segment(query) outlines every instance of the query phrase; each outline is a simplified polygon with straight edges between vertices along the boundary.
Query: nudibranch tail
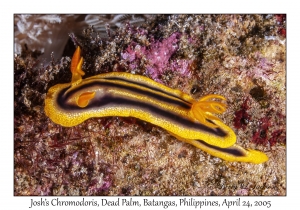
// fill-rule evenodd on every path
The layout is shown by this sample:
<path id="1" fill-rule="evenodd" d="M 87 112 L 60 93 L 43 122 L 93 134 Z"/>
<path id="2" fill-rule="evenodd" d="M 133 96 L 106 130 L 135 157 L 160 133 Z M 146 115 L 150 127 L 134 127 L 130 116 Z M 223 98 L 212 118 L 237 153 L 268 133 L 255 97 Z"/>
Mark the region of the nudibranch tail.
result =
<path id="1" fill-rule="evenodd" d="M 187 142 L 194 144 L 201 139 L 206 145 L 213 145 L 213 149 L 221 153 L 223 147 L 226 149 L 232 147 L 236 150 L 242 150 L 238 146 L 234 146 L 236 141 L 236 136 L 232 129 L 223 123 L 219 118 L 213 115 L 223 113 L 226 109 L 226 105 L 220 101 L 225 100 L 223 96 L 213 94 L 203 97 L 198 101 L 194 99 L 189 95 L 177 90 L 172 89 L 154 81 L 149 78 L 124 72 L 114 72 L 102 74 L 83 79 L 84 71 L 82 70 L 83 60 L 80 54 L 80 48 L 78 47 L 75 52 L 72 59 L 71 64 L 72 79 L 70 83 L 64 84 L 58 84 L 50 88 L 46 96 L 45 103 L 45 113 L 52 121 L 63 126 L 69 127 L 77 125 L 90 118 L 97 117 L 117 116 L 124 117 L 134 117 L 148 122 L 165 129 L 181 139 L 187 139 Z M 200 146 L 205 150 L 207 146 Z M 253 154 L 247 150 L 248 154 Z"/>
<path id="2" fill-rule="evenodd" d="M 196 147 L 206 152 L 211 155 L 222 159 L 227 161 L 234 162 L 248 162 L 258 164 L 268 161 L 268 157 L 262 152 L 255 150 L 249 149 L 245 149 L 237 144 L 224 148 L 209 144 L 206 142 L 201 140 L 185 139 L 182 138 L 173 133 L 169 132 L 170 134 L 174 136 L 178 139 L 184 142 L 191 144 Z"/>
<path id="3" fill-rule="evenodd" d="M 259 164 L 267 161 L 268 159 L 267 155 L 262 152 L 255 150 L 249 149 L 245 149 L 239 145 L 235 144 L 227 148 L 223 148 L 217 147 L 213 145 L 208 144 L 205 142 L 201 140 L 186 140 L 186 142 L 191 144 L 204 151 L 212 155 L 213 156 L 218 157 L 224 160 L 234 162 L 232 161 L 239 162 L 248 162 L 256 164 Z"/>

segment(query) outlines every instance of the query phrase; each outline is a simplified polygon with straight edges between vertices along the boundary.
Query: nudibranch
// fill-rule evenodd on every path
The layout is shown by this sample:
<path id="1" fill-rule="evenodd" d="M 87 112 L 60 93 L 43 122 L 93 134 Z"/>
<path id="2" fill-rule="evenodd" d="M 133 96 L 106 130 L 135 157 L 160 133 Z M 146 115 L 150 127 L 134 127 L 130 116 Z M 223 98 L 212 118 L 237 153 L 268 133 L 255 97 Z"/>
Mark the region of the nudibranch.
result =
<path id="1" fill-rule="evenodd" d="M 62 84 L 58 84 L 50 88 L 45 99 L 45 113 L 53 122 L 68 127 L 75 126 L 90 118 L 97 117 L 115 116 L 126 117 L 135 117 L 153 124 L 165 129 L 171 134 L 181 140 L 191 144 L 213 155 L 229 161 L 239 161 L 257 163 L 265 162 L 268 158 L 264 153 L 253 150 L 247 150 L 235 144 L 236 140 L 236 136 L 232 129 L 223 123 L 219 118 L 213 115 L 223 113 L 226 109 L 226 105 L 221 102 L 226 99 L 222 96 L 213 94 L 205 96 L 197 100 L 179 90 L 172 89 L 154 81 L 147 77 L 123 72 L 114 72 L 102 74 L 83 79 L 84 72 L 81 67 L 83 63 L 79 46 L 72 57 L 71 66 L 72 78 L 71 83 Z"/>

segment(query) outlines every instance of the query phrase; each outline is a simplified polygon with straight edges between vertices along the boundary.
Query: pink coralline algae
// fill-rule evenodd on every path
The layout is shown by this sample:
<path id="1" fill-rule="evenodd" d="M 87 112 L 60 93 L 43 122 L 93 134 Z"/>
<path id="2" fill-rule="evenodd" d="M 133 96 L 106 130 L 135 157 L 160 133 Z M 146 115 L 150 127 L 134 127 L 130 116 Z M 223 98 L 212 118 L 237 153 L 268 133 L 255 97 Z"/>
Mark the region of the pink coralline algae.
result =
<path id="1" fill-rule="evenodd" d="M 179 60 L 175 60 L 171 62 L 171 69 L 172 71 L 176 71 L 181 75 L 186 76 L 190 76 L 191 74 L 190 67 L 193 61 L 194 60 L 177 59 Z"/>
<path id="2" fill-rule="evenodd" d="M 149 61 L 149 63 L 146 67 L 147 69 L 147 73 L 153 77 L 151 78 L 158 79 L 158 76 L 162 74 L 166 69 L 168 65 L 169 60 L 173 54 L 177 51 L 178 47 L 177 41 L 178 43 L 181 34 L 177 33 L 173 33 L 170 37 L 165 39 L 161 42 L 157 42 L 152 45 L 151 48 L 146 55 Z"/>
<path id="3" fill-rule="evenodd" d="M 125 53 L 121 53 L 122 58 L 129 61 L 130 62 L 134 61 L 136 59 L 141 59 L 141 58 L 145 53 L 145 47 L 141 47 L 140 45 L 133 43 L 127 48 Z"/>
<path id="4" fill-rule="evenodd" d="M 142 57 L 145 56 L 146 52 L 146 47 L 144 47 L 136 43 L 133 42 L 127 47 L 126 52 L 122 53 L 121 52 L 121 57 L 129 63 L 129 68 L 132 70 L 137 69 L 139 66 L 141 62 Z"/>
<path id="5" fill-rule="evenodd" d="M 129 63 L 129 68 L 133 69 L 137 68 L 140 64 L 143 57 L 146 61 L 145 68 L 146 66 L 146 73 L 151 76 L 155 80 L 161 82 L 159 78 L 166 70 L 178 71 L 182 75 L 190 75 L 188 67 L 191 61 L 181 60 L 174 61 L 170 61 L 171 56 L 177 51 L 179 47 L 178 42 L 181 36 L 180 33 L 174 33 L 167 38 L 161 41 L 154 41 L 148 50 L 145 47 L 135 43 L 131 43 L 128 47 L 124 53 L 121 53 L 121 57 Z"/>
<path id="6" fill-rule="evenodd" d="M 256 53 L 257 65 L 252 68 L 251 71 L 248 72 L 248 75 L 251 77 L 260 78 L 264 80 L 271 80 L 274 78 L 274 74 L 275 72 L 273 70 L 274 64 L 269 61 L 268 59 L 263 57 L 260 53 Z"/>

